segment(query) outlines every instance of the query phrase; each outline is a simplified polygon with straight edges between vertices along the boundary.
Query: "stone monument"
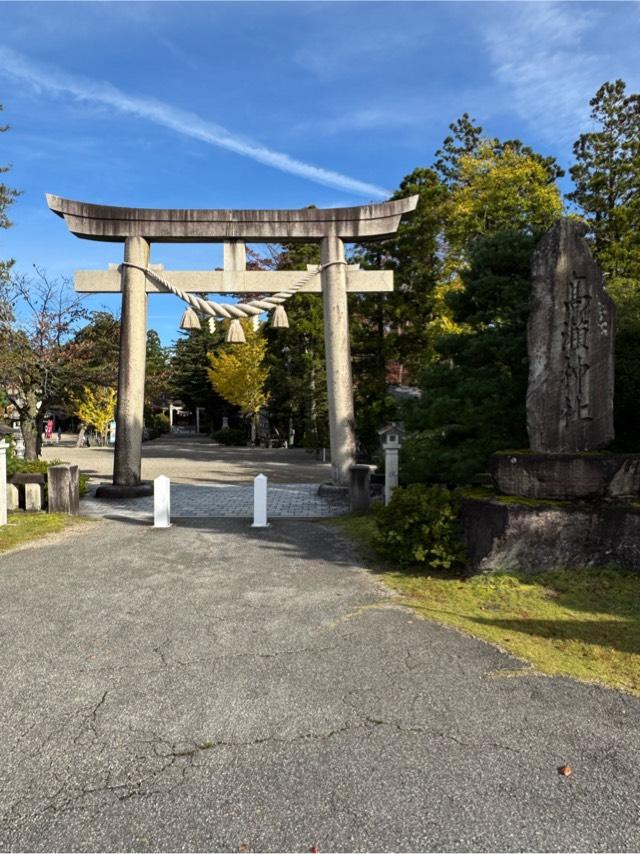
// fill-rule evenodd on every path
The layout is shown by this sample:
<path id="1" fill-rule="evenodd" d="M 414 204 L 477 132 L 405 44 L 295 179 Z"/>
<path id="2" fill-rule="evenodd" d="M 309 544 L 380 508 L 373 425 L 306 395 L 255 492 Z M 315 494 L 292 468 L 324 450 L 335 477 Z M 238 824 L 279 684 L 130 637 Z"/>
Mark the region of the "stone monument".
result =
<path id="1" fill-rule="evenodd" d="M 601 449 L 614 439 L 613 413 L 615 310 L 612 300 L 605 291 L 602 274 L 592 257 L 584 235 L 586 228 L 582 223 L 569 219 L 561 219 L 547 232 L 535 250 L 532 267 L 532 287 L 527 335 L 529 362 L 529 377 L 527 397 L 527 426 L 531 450 L 544 453 L 570 453 Z"/>
<path id="2" fill-rule="evenodd" d="M 531 498 L 582 499 L 604 497 L 633 497 L 640 489 L 640 459 L 634 455 L 601 453 L 614 439 L 613 408 L 614 379 L 615 307 L 604 286 L 603 277 L 584 238 L 585 225 L 566 217 L 558 221 L 543 237 L 536 248 L 532 263 L 532 282 L 527 336 L 529 361 L 529 378 L 527 396 L 527 424 L 531 449 L 525 453 L 496 454 L 491 460 L 490 467 L 497 489 L 504 494 Z"/>
<path id="3" fill-rule="evenodd" d="M 533 255 L 530 309 L 527 332 L 529 375 L 526 408 L 530 450 L 498 452 L 488 463 L 498 496 L 484 500 L 468 500 L 463 509 L 463 525 L 474 568 L 534 570 L 560 566 L 619 565 L 640 570 L 640 512 L 631 501 L 640 497 L 640 454 L 619 454 L 606 451 L 614 437 L 613 410 L 614 378 L 615 308 L 604 287 L 603 277 L 584 238 L 585 225 L 567 217 L 556 222 L 540 241 Z"/>

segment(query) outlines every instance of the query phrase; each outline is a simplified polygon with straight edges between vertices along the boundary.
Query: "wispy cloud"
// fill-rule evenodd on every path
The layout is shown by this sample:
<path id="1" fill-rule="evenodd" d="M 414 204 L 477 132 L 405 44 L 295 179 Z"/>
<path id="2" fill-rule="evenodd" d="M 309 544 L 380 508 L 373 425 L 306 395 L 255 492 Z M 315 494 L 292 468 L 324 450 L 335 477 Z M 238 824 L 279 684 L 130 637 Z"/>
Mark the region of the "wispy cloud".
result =
<path id="1" fill-rule="evenodd" d="M 256 143 L 196 114 L 151 97 L 131 95 L 108 83 L 68 74 L 58 69 L 42 66 L 10 48 L 0 45 L 0 71 L 33 85 L 38 92 L 46 92 L 59 96 L 70 96 L 81 101 L 108 108 L 170 129 L 178 133 L 230 151 L 281 171 L 301 177 L 318 184 L 335 188 L 368 198 L 387 198 L 390 194 L 388 190 L 374 184 L 363 182 L 340 173 L 310 164 Z"/>
<path id="2" fill-rule="evenodd" d="M 551 2 L 527 2 L 516 4 L 499 4 L 499 11 L 485 27 L 483 34 L 495 77 L 511 93 L 512 105 L 522 117 L 533 123 L 546 136 L 561 140 L 573 137 L 583 129 L 588 119 L 588 103 L 595 90 L 605 79 L 617 76 L 609 55 L 604 64 L 596 51 L 587 45 L 587 35 L 594 27 L 600 17 L 599 13 L 575 4 L 562 4 Z"/>
<path id="3" fill-rule="evenodd" d="M 307 133 L 312 132 L 317 135 L 324 136 L 340 135 L 344 133 L 363 132 L 377 130 L 392 132 L 400 128 L 407 128 L 423 126 L 428 119 L 432 117 L 431 111 L 425 109 L 424 103 L 402 103 L 395 106 L 369 106 L 323 117 L 312 121 L 301 122 L 294 127 L 294 131 Z"/>

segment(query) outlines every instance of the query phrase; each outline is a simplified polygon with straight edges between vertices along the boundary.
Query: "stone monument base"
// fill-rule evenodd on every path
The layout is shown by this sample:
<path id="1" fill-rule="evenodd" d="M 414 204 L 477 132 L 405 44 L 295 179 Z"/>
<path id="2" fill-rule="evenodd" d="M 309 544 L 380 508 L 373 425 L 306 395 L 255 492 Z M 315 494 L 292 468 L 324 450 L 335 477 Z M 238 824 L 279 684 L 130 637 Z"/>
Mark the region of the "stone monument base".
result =
<path id="1" fill-rule="evenodd" d="M 488 571 L 515 571 L 530 573 L 559 568 L 581 568 L 591 566 L 611 566 L 640 572 L 640 505 L 602 501 L 589 503 L 569 502 L 565 505 L 526 500 L 505 496 L 483 498 L 464 498 L 460 516 L 464 539 L 469 552 L 469 573 Z"/>
<path id="2" fill-rule="evenodd" d="M 489 468 L 495 488 L 500 494 L 530 498 L 569 500 L 577 499 L 628 498 L 640 498 L 640 454 L 618 454 L 602 452 L 571 453 L 499 452 L 490 457 Z"/>
<path id="3" fill-rule="evenodd" d="M 96 490 L 95 497 L 111 500 L 118 500 L 150 496 L 154 494 L 154 487 L 153 482 L 142 482 L 138 484 L 129 486 L 114 484 L 101 484 Z"/>

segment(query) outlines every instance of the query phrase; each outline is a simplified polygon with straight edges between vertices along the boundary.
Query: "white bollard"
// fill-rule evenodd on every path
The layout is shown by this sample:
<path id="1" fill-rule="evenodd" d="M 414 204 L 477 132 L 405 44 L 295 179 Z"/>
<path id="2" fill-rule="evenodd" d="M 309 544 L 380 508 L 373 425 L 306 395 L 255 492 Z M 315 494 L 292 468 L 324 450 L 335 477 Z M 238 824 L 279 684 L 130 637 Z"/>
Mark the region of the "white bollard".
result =
<path id="1" fill-rule="evenodd" d="M 268 527 L 267 516 L 267 485 L 268 481 L 266 475 L 260 474 L 254 478 L 254 518 L 252 527 Z"/>
<path id="2" fill-rule="evenodd" d="M 6 471 L 6 453 L 9 446 L 7 442 L 3 440 L 0 443 L 0 526 L 3 526 L 7 524 L 7 494 Z"/>
<path id="3" fill-rule="evenodd" d="M 154 479 L 154 527 L 165 528 L 170 527 L 170 479 L 166 476 L 161 475 Z"/>

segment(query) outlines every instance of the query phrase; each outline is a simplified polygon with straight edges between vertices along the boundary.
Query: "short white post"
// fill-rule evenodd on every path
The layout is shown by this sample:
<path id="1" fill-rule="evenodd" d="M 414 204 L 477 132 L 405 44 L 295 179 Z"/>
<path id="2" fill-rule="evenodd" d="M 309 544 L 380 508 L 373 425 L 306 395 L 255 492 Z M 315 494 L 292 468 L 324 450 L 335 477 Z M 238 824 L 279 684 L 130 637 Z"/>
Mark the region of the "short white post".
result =
<path id="1" fill-rule="evenodd" d="M 6 453 L 9 446 L 7 442 L 3 440 L 0 443 L 0 526 L 3 526 L 7 524 L 7 484 L 6 479 L 7 475 L 6 466 Z"/>
<path id="2" fill-rule="evenodd" d="M 170 479 L 166 476 L 160 475 L 154 479 L 154 527 L 165 528 L 170 527 Z"/>
<path id="3" fill-rule="evenodd" d="M 267 488 L 268 480 L 265 475 L 261 474 L 254 478 L 254 518 L 252 527 L 268 527 L 267 516 Z"/>
<path id="4" fill-rule="evenodd" d="M 399 474 L 399 453 L 397 448 L 385 448 L 385 506 L 389 503 L 394 489 L 398 486 Z"/>

